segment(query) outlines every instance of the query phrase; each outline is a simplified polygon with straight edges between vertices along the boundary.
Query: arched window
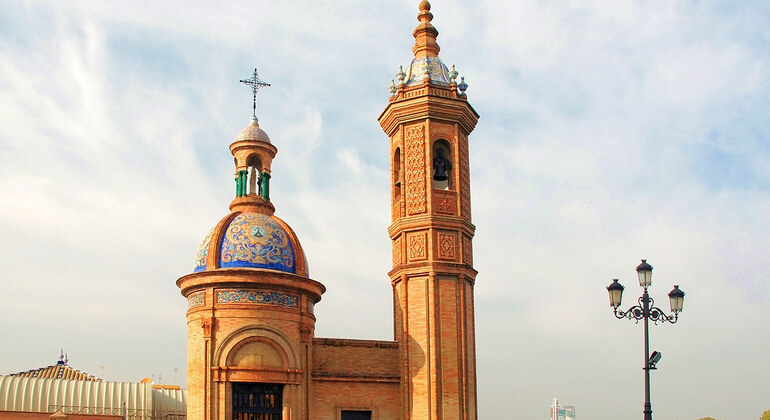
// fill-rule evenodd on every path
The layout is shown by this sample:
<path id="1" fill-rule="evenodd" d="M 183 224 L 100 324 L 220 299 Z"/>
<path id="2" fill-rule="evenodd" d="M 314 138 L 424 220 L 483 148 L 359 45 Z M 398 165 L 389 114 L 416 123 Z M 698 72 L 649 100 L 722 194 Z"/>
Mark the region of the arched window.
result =
<path id="1" fill-rule="evenodd" d="M 450 143 L 443 139 L 439 139 L 433 143 L 432 158 L 432 170 L 433 188 L 448 190 L 452 187 L 452 156 Z"/>
<path id="2" fill-rule="evenodd" d="M 261 194 L 260 190 L 261 184 L 261 161 L 257 155 L 252 155 L 247 158 L 248 174 L 248 187 L 249 185 L 248 194 L 253 195 Z"/>
<path id="3" fill-rule="evenodd" d="M 401 157 L 400 148 L 396 148 L 394 155 L 392 169 L 393 167 L 393 180 L 395 188 L 394 194 L 399 197 L 401 193 L 401 188 L 403 181 L 403 175 L 401 161 Z"/>

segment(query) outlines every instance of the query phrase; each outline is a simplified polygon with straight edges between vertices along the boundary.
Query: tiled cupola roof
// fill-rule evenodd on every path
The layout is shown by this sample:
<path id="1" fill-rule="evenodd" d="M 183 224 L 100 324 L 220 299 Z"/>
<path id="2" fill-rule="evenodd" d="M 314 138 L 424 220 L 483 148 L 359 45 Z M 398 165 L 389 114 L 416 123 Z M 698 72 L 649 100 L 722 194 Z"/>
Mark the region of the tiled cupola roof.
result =
<path id="1" fill-rule="evenodd" d="M 13 374 L 7 376 L 59 379 L 77 380 L 90 381 L 103 381 L 102 379 L 73 368 L 68 365 L 63 353 L 56 364 Z"/>

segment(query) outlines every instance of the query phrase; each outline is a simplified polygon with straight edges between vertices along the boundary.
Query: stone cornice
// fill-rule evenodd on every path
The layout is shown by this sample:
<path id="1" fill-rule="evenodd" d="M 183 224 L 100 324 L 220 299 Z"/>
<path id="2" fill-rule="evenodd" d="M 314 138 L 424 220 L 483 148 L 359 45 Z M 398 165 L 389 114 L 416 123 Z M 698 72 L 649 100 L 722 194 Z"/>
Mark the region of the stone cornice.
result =
<path id="1" fill-rule="evenodd" d="M 320 301 L 322 295 L 326 290 L 325 286 L 319 282 L 291 274 L 273 270 L 253 268 L 222 268 L 189 274 L 180 278 L 176 282 L 183 296 L 187 296 L 191 293 L 208 287 L 249 288 L 267 288 L 298 293 L 309 296 L 315 302 Z"/>
<path id="2" fill-rule="evenodd" d="M 401 276 L 411 277 L 424 276 L 431 272 L 439 275 L 443 274 L 450 275 L 464 276 L 471 284 L 475 284 L 475 277 L 479 273 L 468 264 L 453 262 L 429 261 L 421 261 L 402 264 L 391 270 L 388 274 L 391 280 L 394 285 L 400 281 Z"/>
<path id="3" fill-rule="evenodd" d="M 428 227 L 437 228 L 459 229 L 472 238 L 475 233 L 475 225 L 464 219 L 452 216 L 448 216 L 425 214 L 420 215 L 400 217 L 393 222 L 387 230 L 392 240 L 398 233 L 411 230 L 422 230 Z"/>
<path id="4" fill-rule="evenodd" d="M 231 143 L 230 148 L 232 154 L 234 154 L 243 149 L 260 149 L 268 151 L 273 157 L 277 154 L 277 148 L 272 144 L 261 141 L 247 140 L 239 140 Z"/>
<path id="5" fill-rule="evenodd" d="M 457 122 L 462 130 L 466 135 L 470 134 L 478 123 L 479 116 L 466 99 L 457 95 L 455 91 L 448 89 L 426 84 L 421 86 L 401 92 L 392 100 L 378 118 L 381 127 L 389 137 L 394 136 L 399 125 L 411 122 L 422 121 L 429 118 L 435 120 L 453 123 Z"/>

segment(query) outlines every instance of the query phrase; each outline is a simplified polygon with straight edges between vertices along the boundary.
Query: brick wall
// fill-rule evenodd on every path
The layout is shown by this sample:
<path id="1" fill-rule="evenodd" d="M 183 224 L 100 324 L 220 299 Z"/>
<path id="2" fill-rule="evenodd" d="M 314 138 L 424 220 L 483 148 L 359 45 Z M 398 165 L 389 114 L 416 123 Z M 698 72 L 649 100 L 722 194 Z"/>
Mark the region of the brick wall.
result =
<path id="1" fill-rule="evenodd" d="M 313 376 L 326 376 L 359 377 L 399 379 L 398 353 L 398 342 L 389 341 L 316 338 L 313 342 Z"/>
<path id="2" fill-rule="evenodd" d="M 313 385 L 312 418 L 320 420 L 337 420 L 341 410 L 372 410 L 374 420 L 399 420 L 402 411 L 401 404 L 398 343 L 390 341 L 360 340 L 317 338 L 313 340 Z"/>

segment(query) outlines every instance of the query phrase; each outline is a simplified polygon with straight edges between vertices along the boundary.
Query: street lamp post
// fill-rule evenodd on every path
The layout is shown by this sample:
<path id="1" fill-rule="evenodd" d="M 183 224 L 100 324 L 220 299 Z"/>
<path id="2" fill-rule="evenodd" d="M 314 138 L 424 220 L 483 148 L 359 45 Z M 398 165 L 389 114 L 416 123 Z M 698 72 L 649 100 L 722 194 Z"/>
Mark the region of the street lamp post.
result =
<path id="1" fill-rule="evenodd" d="M 656 365 L 662 354 L 656 351 L 650 356 L 649 349 L 649 320 L 653 320 L 654 324 L 668 322 L 672 324 L 677 322 L 679 313 L 683 307 L 684 292 L 680 290 L 678 285 L 674 285 L 674 289 L 668 294 L 673 315 L 668 315 L 662 310 L 654 306 L 654 301 L 649 295 L 647 290 L 651 283 L 652 271 L 653 267 L 642 258 L 642 263 L 636 269 L 640 285 L 643 289 L 643 294 L 638 300 L 638 305 L 633 306 L 626 311 L 618 310 L 622 300 L 623 287 L 616 278 L 607 288 L 610 300 L 610 304 L 613 309 L 615 316 L 619 319 L 625 318 L 634 319 L 637 323 L 642 319 L 644 324 L 644 351 L 645 363 L 644 367 L 645 383 L 644 420 L 652 420 L 652 412 L 650 400 L 650 382 L 649 371 L 656 369 Z"/>

